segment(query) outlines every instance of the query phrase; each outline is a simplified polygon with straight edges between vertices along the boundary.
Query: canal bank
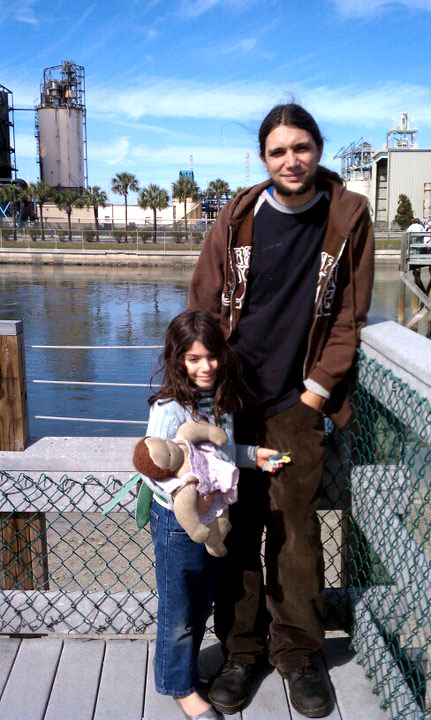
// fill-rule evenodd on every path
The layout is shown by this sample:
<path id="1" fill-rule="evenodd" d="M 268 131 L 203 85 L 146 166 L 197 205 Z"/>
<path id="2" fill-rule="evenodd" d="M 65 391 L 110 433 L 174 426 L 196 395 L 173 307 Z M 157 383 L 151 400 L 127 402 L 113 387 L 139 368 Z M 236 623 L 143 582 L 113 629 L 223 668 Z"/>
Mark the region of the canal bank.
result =
<path id="1" fill-rule="evenodd" d="M 174 266 L 193 267 L 196 263 L 200 253 L 192 250 L 185 252 L 181 250 L 151 251 L 141 251 L 91 250 L 71 250 L 67 251 L 54 249 L 25 249 L 0 249 L 0 264 L 51 265 L 74 266 L 98 266 L 153 267 Z"/>
<path id="2" fill-rule="evenodd" d="M 169 250 L 163 251 L 150 250 L 146 251 L 84 250 L 71 250 L 67 251 L 54 249 L 50 250 L 38 249 L 0 249 L 0 264 L 25 265 L 53 265 L 72 266 L 153 267 L 173 266 L 192 267 L 196 264 L 200 251 Z M 398 266 L 400 255 L 399 250 L 376 250 L 375 258 L 378 263 Z"/>

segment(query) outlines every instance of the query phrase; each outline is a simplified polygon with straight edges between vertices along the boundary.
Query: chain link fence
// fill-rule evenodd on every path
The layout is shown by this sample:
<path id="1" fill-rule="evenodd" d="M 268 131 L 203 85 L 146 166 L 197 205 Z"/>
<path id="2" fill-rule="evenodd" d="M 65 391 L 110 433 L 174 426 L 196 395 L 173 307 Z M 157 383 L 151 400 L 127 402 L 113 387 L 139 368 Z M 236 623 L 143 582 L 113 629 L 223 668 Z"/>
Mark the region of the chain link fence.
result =
<path id="1" fill-rule="evenodd" d="M 157 603 L 155 595 L 154 565 L 151 538 L 147 531 L 136 531 L 133 514 L 136 497 L 133 492 L 126 496 L 109 517 L 102 515 L 102 509 L 122 486 L 122 482 L 114 477 L 90 476 L 80 479 L 75 477 L 43 474 L 31 477 L 24 472 L 14 476 L 7 472 L 1 472 L 0 522 L 2 543 L 0 610 L 2 631 L 28 633 L 58 632 L 65 633 L 144 633 L 154 628 Z"/>
<path id="2" fill-rule="evenodd" d="M 351 531 L 349 535 L 350 559 L 350 585 L 353 615 L 352 641 L 367 675 L 372 679 L 375 691 L 382 694 L 382 706 L 390 711 L 391 719 L 431 718 L 431 505 L 431 404 L 380 364 L 360 353 L 358 381 L 353 392 L 354 417 L 349 433 L 349 443 L 351 447 Z"/>
<path id="3" fill-rule="evenodd" d="M 128 494 L 108 516 L 102 515 L 102 509 L 121 487 L 123 482 L 113 477 L 89 476 L 81 478 L 72 475 L 12 473 L 4 471 L 0 473 L 1 496 L 0 503 L 1 552 L 0 591 L 0 628 L 2 632 L 121 633 L 155 632 L 156 604 L 153 549 L 149 529 L 136 530 L 134 518 L 135 492 Z M 347 492 L 342 474 L 343 464 L 334 452 L 334 447 L 329 447 L 323 497 L 319 514 L 325 551 L 328 610 L 328 624 L 339 625 L 340 592 L 345 584 L 347 548 L 344 538 L 343 516 Z M 345 608 L 340 615 L 345 623 Z"/>
<path id="4" fill-rule="evenodd" d="M 327 423 L 327 449 L 322 498 L 319 510 L 325 559 L 327 627 L 349 628 L 358 657 L 393 720 L 431 718 L 431 523 L 431 410 L 430 403 L 380 364 L 359 351 L 358 374 L 352 395 L 355 415 L 347 430 L 338 431 Z M 1 550 L 0 598 L 1 632 L 38 633 L 154 633 L 157 603 L 152 546 L 148 529 L 137 531 L 133 520 L 135 493 L 128 494 L 107 517 L 101 511 L 130 475 L 116 479 L 107 472 L 86 476 L 19 473 L 0 472 L 1 492 L 0 504 Z"/>

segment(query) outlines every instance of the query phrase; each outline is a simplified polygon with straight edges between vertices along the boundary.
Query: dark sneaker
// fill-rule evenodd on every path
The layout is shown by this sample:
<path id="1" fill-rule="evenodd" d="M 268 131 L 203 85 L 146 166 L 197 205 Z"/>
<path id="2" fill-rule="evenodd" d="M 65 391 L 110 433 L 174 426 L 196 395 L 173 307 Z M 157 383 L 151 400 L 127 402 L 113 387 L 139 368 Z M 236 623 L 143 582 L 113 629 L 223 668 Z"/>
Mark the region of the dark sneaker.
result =
<path id="1" fill-rule="evenodd" d="M 256 666 L 253 664 L 236 661 L 227 661 L 222 668 L 219 674 L 214 680 L 211 685 L 208 695 L 209 700 L 215 709 L 224 714 L 233 714 L 238 711 L 247 699 L 249 694 L 251 683 L 255 670 Z"/>
<path id="2" fill-rule="evenodd" d="M 317 718 L 324 717 L 329 714 L 332 708 L 332 703 L 327 689 L 323 682 L 318 670 L 312 666 L 302 668 L 298 668 L 291 671 L 282 673 L 282 676 L 287 679 L 289 686 L 291 703 L 296 710 L 307 718 Z"/>

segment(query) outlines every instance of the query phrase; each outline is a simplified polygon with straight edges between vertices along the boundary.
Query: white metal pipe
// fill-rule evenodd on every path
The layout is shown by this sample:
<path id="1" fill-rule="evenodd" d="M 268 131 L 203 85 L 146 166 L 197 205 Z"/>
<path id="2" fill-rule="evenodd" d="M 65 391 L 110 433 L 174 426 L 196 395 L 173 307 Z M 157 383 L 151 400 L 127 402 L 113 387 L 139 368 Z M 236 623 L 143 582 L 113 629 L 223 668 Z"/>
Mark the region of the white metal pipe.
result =
<path id="1" fill-rule="evenodd" d="M 31 345 L 31 348 L 46 349 L 123 349 L 131 350 L 138 349 L 161 349 L 164 345 L 132 346 L 96 346 L 64 345 Z"/>
<path id="2" fill-rule="evenodd" d="M 82 385 L 95 386 L 102 386 L 125 387 L 146 387 L 150 388 L 155 387 L 160 387 L 160 385 L 153 384 L 133 383 L 122 383 L 100 382 L 79 381 L 67 380 L 32 380 L 33 383 L 44 384 L 57 384 L 78 386 Z"/>
<path id="3" fill-rule="evenodd" d="M 147 425 L 148 421 L 129 420 L 109 419 L 103 419 L 70 417 L 52 416 L 43 416 L 37 415 L 33 417 L 36 419 L 53 420 L 71 421 L 88 422 L 111 423 L 115 423 Z"/>

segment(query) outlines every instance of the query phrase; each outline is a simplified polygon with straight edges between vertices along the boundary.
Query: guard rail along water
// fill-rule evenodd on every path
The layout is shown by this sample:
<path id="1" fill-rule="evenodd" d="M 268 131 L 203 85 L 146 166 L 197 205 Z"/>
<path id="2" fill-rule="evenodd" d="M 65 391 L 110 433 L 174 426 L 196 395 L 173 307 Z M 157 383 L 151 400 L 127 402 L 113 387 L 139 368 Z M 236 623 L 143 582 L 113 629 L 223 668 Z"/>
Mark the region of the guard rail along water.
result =
<path id="1" fill-rule="evenodd" d="M 327 449 L 323 493 L 319 511 L 325 556 L 327 626 L 348 629 L 360 663 L 392 720 L 431 718 L 431 470 L 431 399 L 430 340 L 392 322 L 385 322 L 363 329 L 355 380 L 352 387 L 353 417 L 349 426 L 340 433 L 327 421 Z M 102 515 L 103 507 L 132 475 L 131 457 L 136 438 L 42 438 L 26 442 L 25 372 L 20 349 L 22 327 L 0 322 L 1 364 L 1 398 L 0 507 L 2 568 L 0 578 L 1 633 L 42 634 L 153 634 L 156 620 L 156 596 L 152 548 L 148 529 L 137 531 L 133 520 L 134 495 L 126 495 L 108 516 Z"/>

